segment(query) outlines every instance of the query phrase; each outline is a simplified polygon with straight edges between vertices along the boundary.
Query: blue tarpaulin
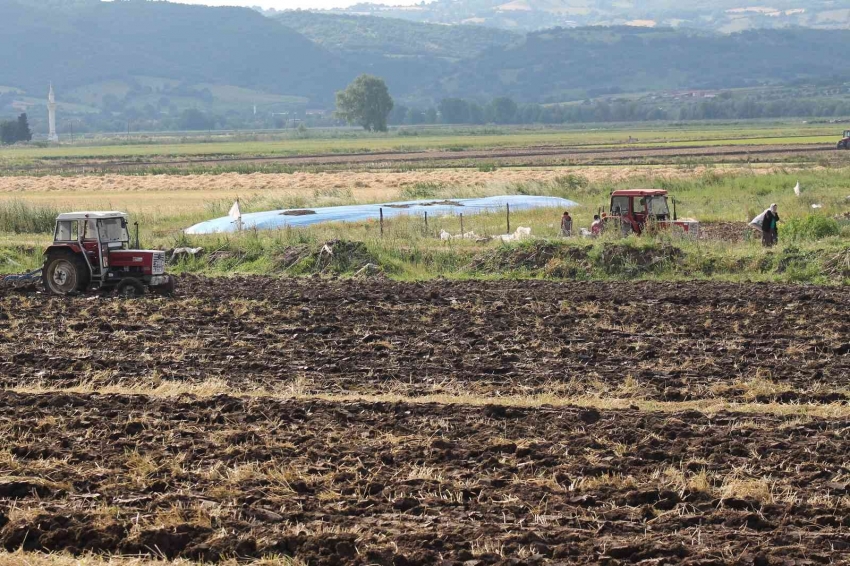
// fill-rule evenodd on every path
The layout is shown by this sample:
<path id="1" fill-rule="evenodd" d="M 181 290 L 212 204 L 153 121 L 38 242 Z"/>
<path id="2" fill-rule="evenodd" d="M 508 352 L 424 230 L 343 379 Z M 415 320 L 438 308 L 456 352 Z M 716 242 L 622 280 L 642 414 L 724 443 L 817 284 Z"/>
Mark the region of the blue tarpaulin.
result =
<path id="1" fill-rule="evenodd" d="M 384 218 L 391 218 L 403 215 L 414 215 L 423 216 L 427 210 L 429 217 L 456 215 L 462 213 L 466 216 L 503 210 L 509 205 L 512 211 L 516 211 L 540 208 L 557 208 L 566 209 L 578 206 L 577 202 L 556 197 L 515 195 L 465 199 L 437 200 L 422 200 L 377 204 L 341 206 L 305 209 L 279 210 L 242 214 L 242 229 L 256 229 L 263 230 L 284 228 L 288 226 L 299 227 L 328 222 L 356 222 L 378 219 L 382 208 Z M 222 217 L 197 224 L 185 230 L 185 234 L 203 234 L 235 232 L 238 226 L 232 217 Z"/>

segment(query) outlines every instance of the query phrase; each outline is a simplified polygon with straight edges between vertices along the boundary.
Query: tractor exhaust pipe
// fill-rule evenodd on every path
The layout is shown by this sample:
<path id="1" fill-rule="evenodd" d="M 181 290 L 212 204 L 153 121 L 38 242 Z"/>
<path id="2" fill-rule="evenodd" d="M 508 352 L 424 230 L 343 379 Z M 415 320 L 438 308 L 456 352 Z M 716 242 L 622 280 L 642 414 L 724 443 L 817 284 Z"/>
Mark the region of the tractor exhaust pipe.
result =
<path id="1" fill-rule="evenodd" d="M 673 220 L 676 221 L 678 220 L 677 213 L 677 202 L 675 198 L 675 197 L 672 198 L 673 210 Z"/>
<path id="2" fill-rule="evenodd" d="M 134 224 L 136 235 L 135 245 L 135 249 L 141 249 L 140 243 L 139 232 L 139 224 L 140 223 L 136 222 Z"/>

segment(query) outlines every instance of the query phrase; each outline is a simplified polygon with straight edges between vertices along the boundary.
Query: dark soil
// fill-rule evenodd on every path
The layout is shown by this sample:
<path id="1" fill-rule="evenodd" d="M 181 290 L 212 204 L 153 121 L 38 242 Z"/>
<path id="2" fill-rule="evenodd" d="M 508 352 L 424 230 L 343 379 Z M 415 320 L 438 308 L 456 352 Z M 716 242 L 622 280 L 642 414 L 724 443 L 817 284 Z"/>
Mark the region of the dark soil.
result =
<path id="1" fill-rule="evenodd" d="M 845 564 L 850 548 L 847 462 L 850 455 L 850 422 L 721 413 L 710 417 L 694 412 L 671 414 L 542 407 L 531 409 L 413 404 L 304 402 L 220 397 L 206 399 L 56 394 L 29 395 L 0 392 L 0 548 L 30 550 L 154 555 L 215 561 L 225 557 L 297 556 L 309 564 L 453 565 L 526 564 Z"/>
<path id="2" fill-rule="evenodd" d="M 583 395 L 589 393 L 673 401 L 718 398 L 727 400 L 826 403 L 850 400 L 850 329 L 846 288 L 716 283 L 559 283 L 536 281 L 398 283 L 386 280 L 277 279 L 260 277 L 217 279 L 186 277 L 179 282 L 177 297 L 127 300 L 97 295 L 56 300 L 40 294 L 0 296 L 0 386 L 14 387 L 38 384 L 56 389 L 79 385 L 155 385 L 168 380 L 195 383 L 217 378 L 240 390 L 288 390 L 295 383 L 304 393 L 365 393 L 519 395 L 536 394 Z"/>
<path id="3" fill-rule="evenodd" d="M 749 238 L 760 239 L 760 232 L 755 231 L 745 222 L 704 222 L 700 224 L 700 232 L 699 239 L 704 240 L 723 241 L 733 243 L 744 241 Z"/>

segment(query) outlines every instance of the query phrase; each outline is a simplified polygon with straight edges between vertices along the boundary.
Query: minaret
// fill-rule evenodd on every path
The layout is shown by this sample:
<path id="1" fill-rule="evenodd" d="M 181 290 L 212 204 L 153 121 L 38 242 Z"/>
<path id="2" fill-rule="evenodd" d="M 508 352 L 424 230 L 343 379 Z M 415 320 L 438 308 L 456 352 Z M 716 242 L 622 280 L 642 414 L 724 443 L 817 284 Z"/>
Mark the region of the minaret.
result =
<path id="1" fill-rule="evenodd" d="M 55 101 L 54 91 L 51 82 L 48 98 L 48 105 L 47 103 L 49 118 L 49 128 L 48 141 L 53 142 L 58 142 L 59 140 L 56 130 L 56 109 L 57 105 Z"/>

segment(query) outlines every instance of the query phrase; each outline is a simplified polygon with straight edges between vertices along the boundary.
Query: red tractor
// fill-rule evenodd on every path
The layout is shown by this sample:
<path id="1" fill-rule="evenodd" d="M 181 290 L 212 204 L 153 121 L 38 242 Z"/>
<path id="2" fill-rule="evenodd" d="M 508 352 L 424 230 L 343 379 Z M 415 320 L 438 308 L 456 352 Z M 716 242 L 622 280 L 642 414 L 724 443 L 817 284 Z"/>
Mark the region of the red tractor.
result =
<path id="1" fill-rule="evenodd" d="M 850 149 L 850 130 L 845 130 L 843 134 L 843 139 L 840 140 L 837 145 L 837 149 Z"/>
<path id="2" fill-rule="evenodd" d="M 48 294 L 66 295 L 84 291 L 90 288 L 101 289 L 113 288 L 121 295 L 130 297 L 143 295 L 148 288 L 166 295 L 172 293 L 175 285 L 174 278 L 165 273 L 165 251 L 130 249 L 130 238 L 127 225 L 128 215 L 121 212 L 76 212 L 62 214 L 57 217 L 53 244 L 44 252 L 45 260 L 41 274 L 43 285 Z M 138 224 L 135 243 L 138 249 Z"/>
<path id="3" fill-rule="evenodd" d="M 666 190 L 656 189 L 630 189 L 614 191 L 611 195 L 610 208 L 608 213 L 602 214 L 602 219 L 606 230 L 619 230 L 625 235 L 633 233 L 641 236 L 644 232 L 669 231 L 674 230 L 693 238 L 699 237 L 699 222 L 694 219 L 678 219 L 676 211 L 676 200 L 672 199 L 673 210 L 671 214 Z"/>

